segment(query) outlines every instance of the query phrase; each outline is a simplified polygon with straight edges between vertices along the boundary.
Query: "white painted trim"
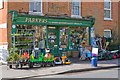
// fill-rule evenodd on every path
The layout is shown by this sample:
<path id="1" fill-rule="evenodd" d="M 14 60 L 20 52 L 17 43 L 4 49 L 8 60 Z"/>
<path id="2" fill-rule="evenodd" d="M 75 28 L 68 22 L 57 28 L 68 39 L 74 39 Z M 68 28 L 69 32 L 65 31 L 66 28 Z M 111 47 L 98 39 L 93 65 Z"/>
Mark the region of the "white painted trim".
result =
<path id="1" fill-rule="evenodd" d="M 29 14 L 34 15 L 44 15 L 40 12 L 35 12 L 29 11 Z"/>
<path id="2" fill-rule="evenodd" d="M 38 1 L 40 2 L 41 1 L 41 12 L 36 12 L 30 11 L 30 9 L 29 10 L 29 14 L 36 15 L 43 15 L 43 9 L 42 11 L 43 5 L 42 1 L 43 2 L 44 1 L 40 0 Z M 35 1 L 37 0 L 33 0 Z M 28 7 L 30 8 L 30 6 Z M 29 3 L 30 5 L 30 2 Z"/>
<path id="3" fill-rule="evenodd" d="M 82 6 L 81 6 L 81 0 L 79 1 L 79 6 L 80 8 L 79 8 L 79 15 L 73 15 L 71 14 L 71 17 L 75 17 L 75 18 L 81 18 L 81 14 L 82 12 L 81 12 L 82 11 L 81 8 Z M 71 10 L 71 13 L 72 13 L 72 10 Z M 72 2 L 74 2 L 74 0 Z M 71 9 L 73 9 L 71 8 Z"/>
<path id="4" fill-rule="evenodd" d="M 71 17 L 76 18 L 83 18 L 81 16 L 77 15 L 71 15 Z"/>
<path id="5" fill-rule="evenodd" d="M 2 23 L 4 24 L 0 24 L 0 28 L 7 28 L 7 23 Z"/>
<path id="6" fill-rule="evenodd" d="M 112 34 L 110 29 L 105 29 L 104 32 L 104 38 L 105 36 L 105 31 L 110 33 L 110 39 L 112 36 Z"/>
<path id="7" fill-rule="evenodd" d="M 109 10 L 110 12 L 110 18 L 105 18 L 104 16 L 104 20 L 112 20 L 112 1 L 110 0 L 104 0 L 104 2 L 110 2 L 110 9 L 106 8 L 103 9 L 105 10 Z"/>
<path id="8" fill-rule="evenodd" d="M 110 18 L 104 18 L 104 20 L 107 20 L 112 21 L 112 19 Z"/>
<path id="9" fill-rule="evenodd" d="M 3 0 L 0 0 L 0 9 L 4 8 L 3 7 Z"/>

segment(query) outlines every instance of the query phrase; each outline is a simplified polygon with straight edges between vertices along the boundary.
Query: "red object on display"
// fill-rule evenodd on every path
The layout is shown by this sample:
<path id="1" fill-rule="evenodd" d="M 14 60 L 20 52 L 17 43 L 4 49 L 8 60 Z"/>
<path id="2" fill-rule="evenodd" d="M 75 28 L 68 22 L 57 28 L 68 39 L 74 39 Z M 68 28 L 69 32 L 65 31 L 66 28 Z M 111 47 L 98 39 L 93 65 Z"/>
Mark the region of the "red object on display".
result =
<path id="1" fill-rule="evenodd" d="M 24 52 L 22 56 L 27 58 L 30 59 L 30 55 L 26 52 Z"/>
<path id="2" fill-rule="evenodd" d="M 116 53 L 114 53 L 113 58 L 116 59 L 117 58 Z"/>

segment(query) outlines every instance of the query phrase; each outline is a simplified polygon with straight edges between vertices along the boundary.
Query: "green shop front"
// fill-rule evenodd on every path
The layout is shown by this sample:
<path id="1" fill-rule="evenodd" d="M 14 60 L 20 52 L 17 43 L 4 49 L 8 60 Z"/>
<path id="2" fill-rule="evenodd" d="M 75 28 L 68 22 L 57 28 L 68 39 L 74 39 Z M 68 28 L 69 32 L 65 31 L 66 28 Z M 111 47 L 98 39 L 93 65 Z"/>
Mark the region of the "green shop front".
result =
<path id="1" fill-rule="evenodd" d="M 88 42 L 87 43 L 87 45 L 91 45 L 91 33 L 90 28 L 94 25 L 94 21 L 95 19 L 91 17 L 92 18 L 85 18 L 79 19 L 75 18 L 65 17 L 49 16 L 42 16 L 32 15 L 24 14 L 20 14 L 15 11 L 11 11 L 12 15 L 12 30 L 11 41 L 12 39 L 11 46 L 12 46 L 19 49 L 17 50 L 28 50 L 30 53 L 32 49 L 37 49 L 44 50 L 45 48 L 49 48 L 51 49 L 51 53 L 56 56 L 61 56 L 63 52 L 76 51 L 78 51 L 79 45 L 84 41 Z"/>

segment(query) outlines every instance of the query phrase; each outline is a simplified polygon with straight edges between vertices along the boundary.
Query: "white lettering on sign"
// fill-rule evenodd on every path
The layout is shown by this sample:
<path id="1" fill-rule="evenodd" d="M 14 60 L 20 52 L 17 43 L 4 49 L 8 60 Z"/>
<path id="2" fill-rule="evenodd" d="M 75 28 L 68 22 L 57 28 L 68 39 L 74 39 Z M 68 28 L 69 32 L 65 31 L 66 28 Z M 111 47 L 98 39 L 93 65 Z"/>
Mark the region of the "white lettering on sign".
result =
<path id="1" fill-rule="evenodd" d="M 43 19 L 35 18 L 27 18 L 26 17 L 25 22 L 39 22 L 46 23 L 47 21 L 47 19 Z"/>

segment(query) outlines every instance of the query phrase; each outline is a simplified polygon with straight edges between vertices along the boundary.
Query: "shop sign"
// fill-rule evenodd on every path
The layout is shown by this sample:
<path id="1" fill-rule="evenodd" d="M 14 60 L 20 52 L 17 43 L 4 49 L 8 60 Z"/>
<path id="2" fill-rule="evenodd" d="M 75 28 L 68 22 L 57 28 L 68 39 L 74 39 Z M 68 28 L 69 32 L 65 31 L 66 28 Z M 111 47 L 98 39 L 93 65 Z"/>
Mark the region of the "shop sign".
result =
<path id="1" fill-rule="evenodd" d="M 34 18 L 27 18 L 26 17 L 25 22 L 38 22 L 47 23 L 47 19 Z"/>
<path id="2" fill-rule="evenodd" d="M 37 16 L 31 16 L 19 15 L 14 19 L 17 19 L 13 22 L 14 26 L 16 24 L 24 24 L 37 25 L 35 24 L 40 25 L 44 24 L 47 25 L 59 25 L 72 26 L 83 26 L 90 27 L 92 23 L 91 24 L 91 20 L 85 21 L 87 20 L 78 20 L 68 19 L 54 18 L 49 17 Z"/>

